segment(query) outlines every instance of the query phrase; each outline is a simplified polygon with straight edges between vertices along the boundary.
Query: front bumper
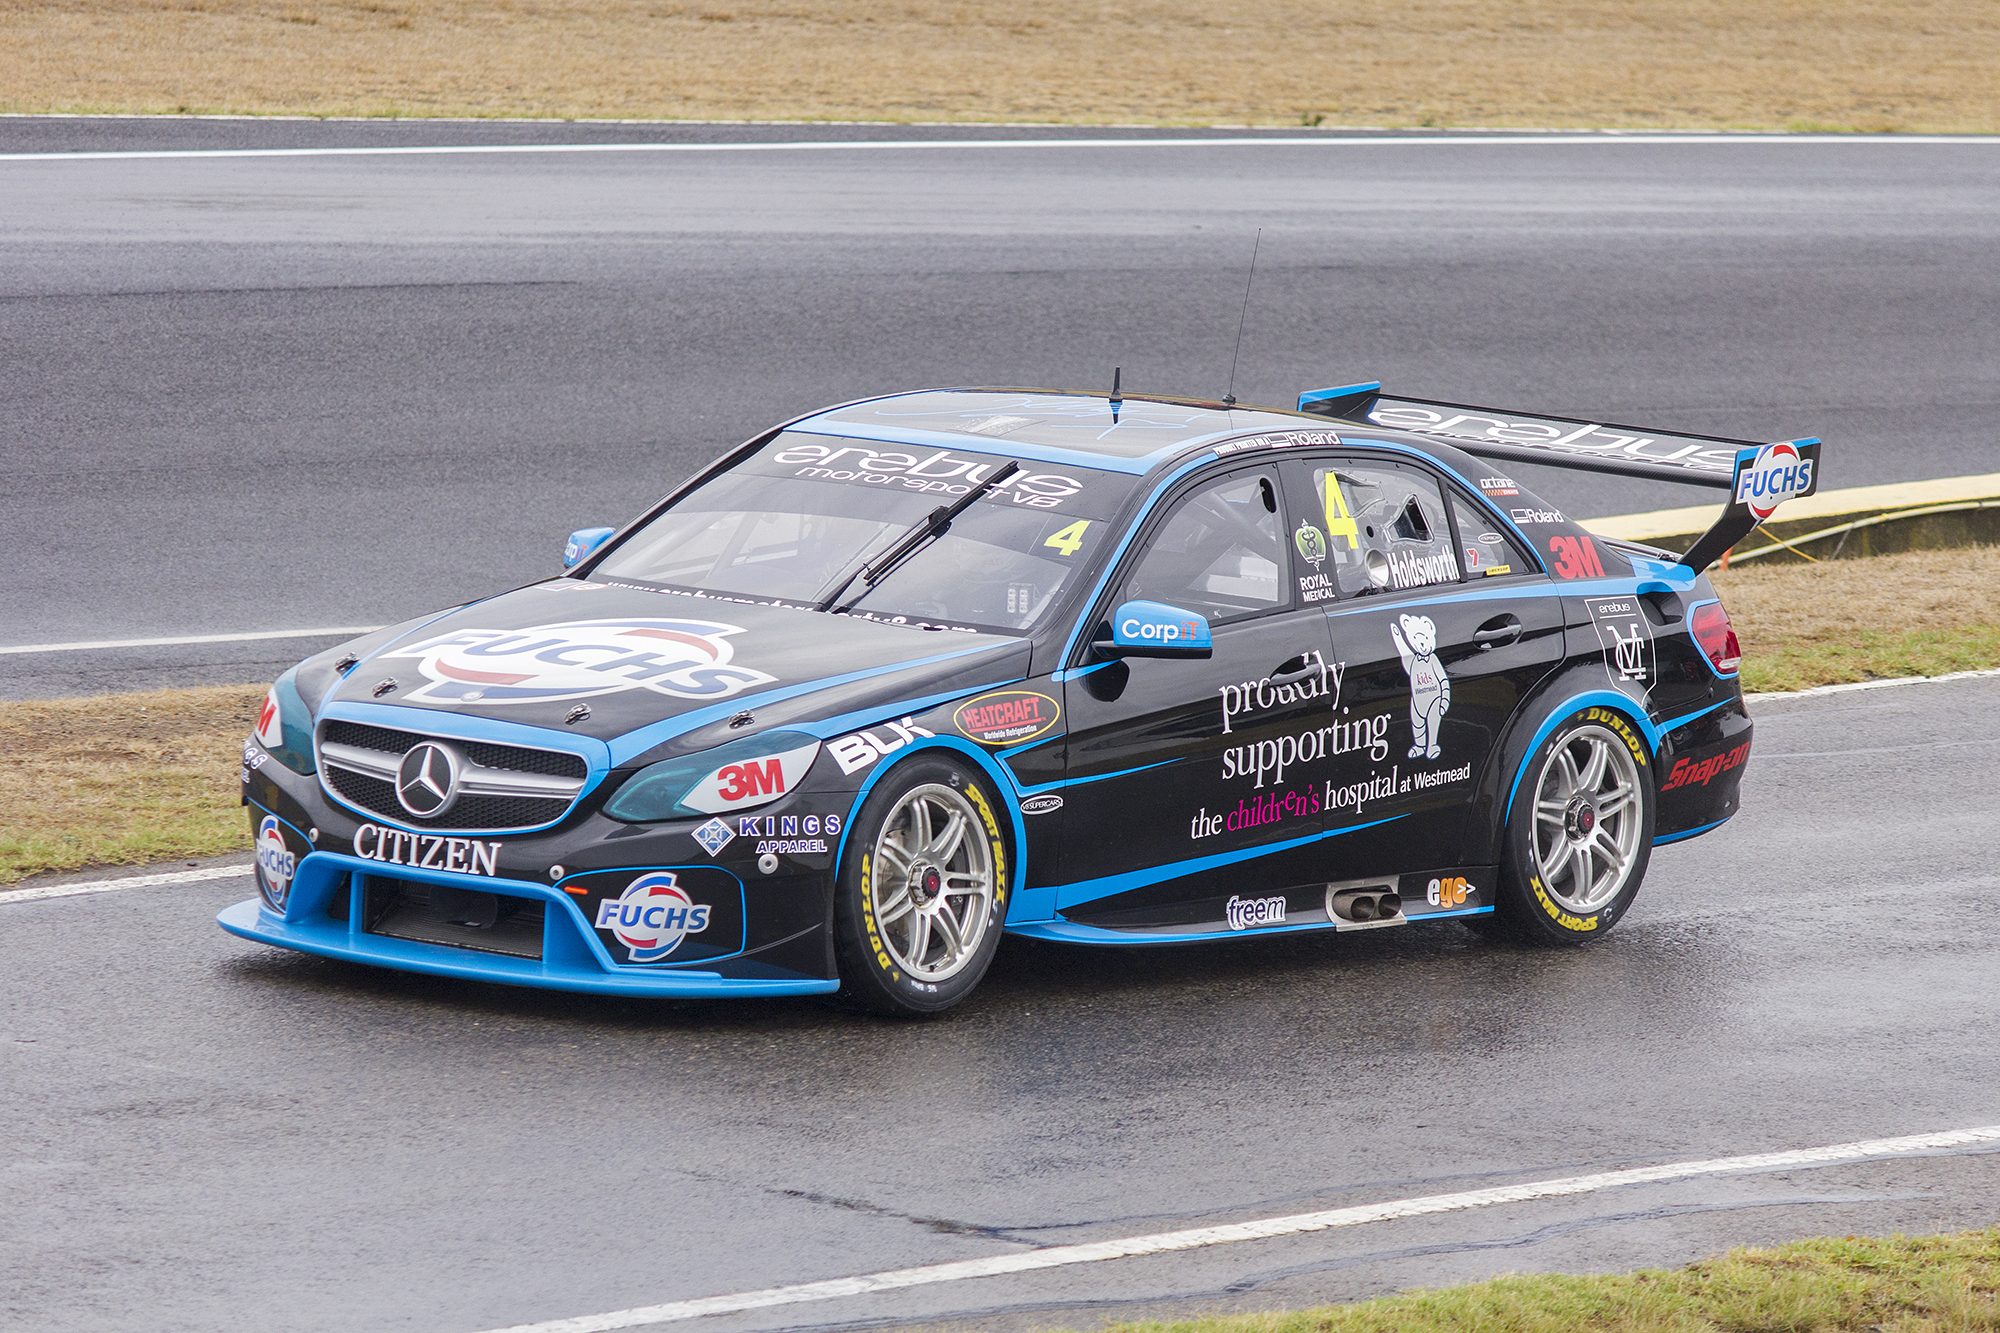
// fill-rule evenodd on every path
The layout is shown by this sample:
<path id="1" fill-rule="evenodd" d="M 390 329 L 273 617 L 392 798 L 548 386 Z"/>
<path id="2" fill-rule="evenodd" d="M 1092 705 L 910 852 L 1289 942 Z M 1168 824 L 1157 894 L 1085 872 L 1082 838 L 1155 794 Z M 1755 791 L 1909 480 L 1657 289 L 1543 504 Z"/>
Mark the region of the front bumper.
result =
<path id="1" fill-rule="evenodd" d="M 315 852 L 299 860 L 282 916 L 258 898 L 237 903 L 218 913 L 218 924 L 238 937 L 309 953 L 406 971 L 523 986 L 597 994 L 663 998 L 815 995 L 837 991 L 838 981 L 801 976 L 744 959 L 733 960 L 728 973 L 679 965 L 672 970 L 616 965 L 596 938 L 576 899 L 549 886 L 523 881 L 400 868 L 388 877 L 379 863 L 329 852 Z M 542 918 L 537 958 L 388 935 L 369 928 L 369 889 L 405 883 L 431 885 L 538 905 Z"/>

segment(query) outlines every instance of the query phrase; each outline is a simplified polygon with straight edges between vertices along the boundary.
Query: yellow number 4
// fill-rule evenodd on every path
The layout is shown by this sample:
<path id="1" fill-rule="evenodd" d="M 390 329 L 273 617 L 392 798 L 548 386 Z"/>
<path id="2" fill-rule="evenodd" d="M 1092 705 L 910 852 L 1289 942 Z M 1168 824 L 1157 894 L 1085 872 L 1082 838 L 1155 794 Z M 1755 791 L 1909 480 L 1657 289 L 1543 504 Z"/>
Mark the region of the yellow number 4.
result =
<path id="1" fill-rule="evenodd" d="M 1056 550 L 1065 557 L 1073 557 L 1083 544 L 1085 533 L 1090 524 L 1090 520 L 1080 520 L 1070 524 L 1051 535 L 1044 541 L 1043 545 Z"/>

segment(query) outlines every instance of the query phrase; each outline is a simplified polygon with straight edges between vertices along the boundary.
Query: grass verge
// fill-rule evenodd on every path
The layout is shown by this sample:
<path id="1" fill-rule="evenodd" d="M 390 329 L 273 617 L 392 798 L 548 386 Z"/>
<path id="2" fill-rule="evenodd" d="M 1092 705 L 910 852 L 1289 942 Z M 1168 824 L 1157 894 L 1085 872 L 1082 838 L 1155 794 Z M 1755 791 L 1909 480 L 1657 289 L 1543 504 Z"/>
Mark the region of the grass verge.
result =
<path id="1" fill-rule="evenodd" d="M 1310 0 L 1134 0 L 1118 5 L 1077 5 L 1065 0 L 911 0 L 866 4 L 845 0 L 48 0 L 0 5 L 0 110 L 402 116 L 790 119 L 1284 125 L 1696 127 L 1883 131 L 2000 129 L 2000 7 L 1987 0 L 1882 0 L 1828 5 L 1821 0 L 1678 0 L 1648 5 L 1606 0 L 1344 0 L 1339 5 Z"/>
<path id="2" fill-rule="evenodd" d="M 247 847 L 247 824 L 238 804 L 240 747 L 262 698 L 263 685 L 206 688 L 0 705 L 0 863 L 0 886 L 40 873 L 217 855 Z M 2000 665 L 2000 547 L 1978 547 L 1837 562 L 1750 565 L 1715 575 L 1745 648 L 1743 683 L 1748 690 L 1784 690 L 1847 681 L 1934 674 Z"/>
<path id="3" fill-rule="evenodd" d="M 1677 1270 L 1649 1270 L 1614 1276 L 1515 1276 L 1435 1291 L 1417 1291 L 1359 1304 L 1282 1313 L 1211 1317 L 1172 1322 L 1119 1324 L 1105 1333 L 1464 1333 L 1526 1333 L 1587 1328 L 1603 1333 L 1691 1333 L 1708 1330 L 1785 1330 L 1789 1333 L 1914 1333 L 2000 1329 L 2000 1228 L 1940 1236 L 1816 1239 L 1765 1249 L 1743 1249 Z"/>

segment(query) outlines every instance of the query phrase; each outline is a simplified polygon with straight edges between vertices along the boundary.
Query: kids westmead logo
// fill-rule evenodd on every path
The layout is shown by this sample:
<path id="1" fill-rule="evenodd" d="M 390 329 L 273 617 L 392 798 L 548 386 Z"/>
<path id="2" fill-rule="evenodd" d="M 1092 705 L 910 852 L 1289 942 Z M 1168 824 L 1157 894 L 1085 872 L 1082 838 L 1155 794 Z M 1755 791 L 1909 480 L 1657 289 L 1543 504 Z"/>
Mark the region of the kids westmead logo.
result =
<path id="1" fill-rule="evenodd" d="M 1400 615 L 1390 629 L 1411 687 L 1409 712 L 1413 736 L 1408 758 L 1440 758 L 1439 733 L 1442 721 L 1451 704 L 1451 683 L 1437 652 L 1435 622 L 1428 616 Z"/>

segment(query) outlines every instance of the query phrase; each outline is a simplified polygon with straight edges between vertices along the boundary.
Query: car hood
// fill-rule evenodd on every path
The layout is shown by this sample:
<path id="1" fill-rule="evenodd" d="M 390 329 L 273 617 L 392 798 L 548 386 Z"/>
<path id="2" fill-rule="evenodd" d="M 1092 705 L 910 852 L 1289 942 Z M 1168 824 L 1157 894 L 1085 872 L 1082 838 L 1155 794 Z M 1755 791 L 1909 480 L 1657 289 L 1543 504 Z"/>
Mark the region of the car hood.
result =
<path id="1" fill-rule="evenodd" d="M 564 578 L 536 584 L 447 612 L 373 650 L 336 685 L 324 702 L 435 711 L 592 737 L 610 745 L 614 764 L 700 749 L 747 733 L 730 722 L 747 711 L 758 730 L 940 701 L 932 698 L 1019 680 L 1025 673 L 1030 648 L 1025 640 L 997 635 L 921 629 L 860 618 Z"/>

